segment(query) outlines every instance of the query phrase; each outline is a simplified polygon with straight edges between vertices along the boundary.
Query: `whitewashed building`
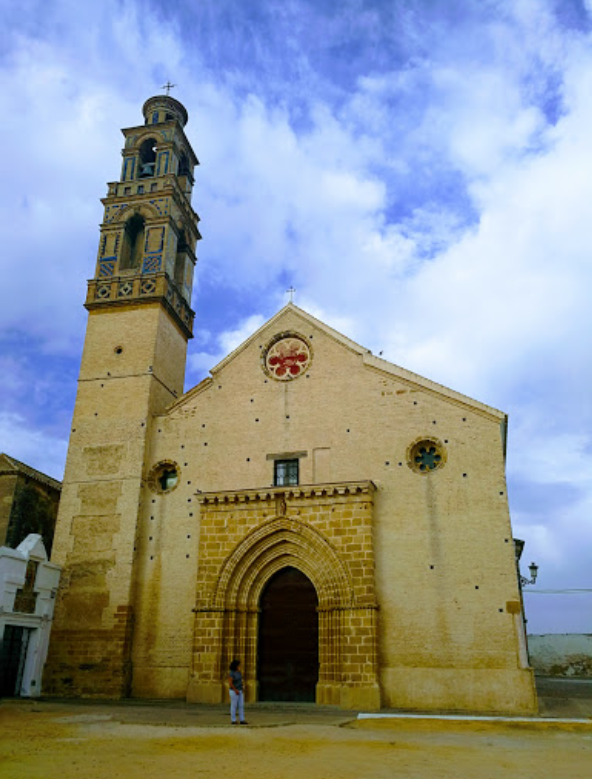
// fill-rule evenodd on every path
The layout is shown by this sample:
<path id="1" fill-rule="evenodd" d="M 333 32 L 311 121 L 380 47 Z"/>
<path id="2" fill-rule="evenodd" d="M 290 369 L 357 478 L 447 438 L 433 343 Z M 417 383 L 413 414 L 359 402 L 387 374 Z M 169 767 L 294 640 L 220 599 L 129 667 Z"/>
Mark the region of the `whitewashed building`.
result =
<path id="1" fill-rule="evenodd" d="M 20 696 L 27 697 L 40 696 L 43 667 L 46 659 L 55 601 L 61 570 L 60 566 L 50 563 L 41 536 L 37 534 L 29 534 L 16 549 L 0 546 L 0 697 Z"/>

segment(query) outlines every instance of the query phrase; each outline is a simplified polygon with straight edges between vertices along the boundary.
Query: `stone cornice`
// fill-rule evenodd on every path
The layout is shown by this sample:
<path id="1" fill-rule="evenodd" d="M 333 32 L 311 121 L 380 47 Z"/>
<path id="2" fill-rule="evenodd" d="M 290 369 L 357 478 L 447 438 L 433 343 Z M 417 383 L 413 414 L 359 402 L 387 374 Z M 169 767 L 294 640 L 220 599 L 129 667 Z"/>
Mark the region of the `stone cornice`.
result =
<path id="1" fill-rule="evenodd" d="M 189 339 L 193 337 L 192 332 L 194 313 L 174 283 L 164 270 L 157 273 L 106 277 L 89 280 L 85 308 L 90 311 L 100 309 L 113 308 L 141 304 L 153 304 L 157 302 L 164 306 L 185 337 Z"/>
<path id="2" fill-rule="evenodd" d="M 175 204 L 184 213 L 186 221 L 193 232 L 197 240 L 201 239 L 198 224 L 201 219 L 190 203 L 188 195 L 181 188 L 175 174 L 169 173 L 163 175 L 144 179 L 136 179 L 130 182 L 108 182 L 108 195 L 100 200 L 105 207 L 123 202 L 132 206 L 138 206 L 144 203 L 150 205 L 150 201 L 163 197 L 172 197 Z M 161 182 L 163 186 L 154 192 L 147 192 L 124 195 L 116 194 L 119 187 L 132 186 L 147 182 Z M 122 225 L 118 216 L 101 223 L 101 229 L 120 229 Z M 165 223 L 171 219 L 171 214 L 163 214 L 155 218 L 155 224 L 161 221 Z"/>
<path id="3" fill-rule="evenodd" d="M 291 486 L 272 487 L 261 489 L 253 489 L 196 493 L 197 500 L 202 505 L 218 504 L 251 503 L 264 502 L 273 500 L 277 497 L 293 500 L 315 497 L 322 497 L 368 495 L 371 499 L 377 487 L 372 481 L 357 481 L 353 482 L 329 483 Z"/>

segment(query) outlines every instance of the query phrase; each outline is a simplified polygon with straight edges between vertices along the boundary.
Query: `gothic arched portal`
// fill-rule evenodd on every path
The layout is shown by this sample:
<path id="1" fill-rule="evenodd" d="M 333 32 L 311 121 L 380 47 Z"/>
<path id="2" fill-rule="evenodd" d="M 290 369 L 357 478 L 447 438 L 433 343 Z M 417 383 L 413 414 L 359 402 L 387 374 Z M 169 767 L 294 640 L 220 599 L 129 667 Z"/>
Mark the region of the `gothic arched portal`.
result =
<path id="1" fill-rule="evenodd" d="M 378 698 L 376 643 L 376 606 L 373 594 L 373 568 L 370 561 L 367 577 L 353 579 L 350 568 L 356 561 L 348 564 L 331 541 L 309 523 L 284 515 L 258 523 L 221 558 L 216 550 L 222 545 L 210 539 L 220 538 L 218 528 L 225 522 L 222 517 L 233 505 L 206 498 L 201 518 L 202 575 L 198 581 L 192 669 L 187 698 L 197 702 L 219 702 L 226 697 L 225 679 L 228 666 L 233 657 L 241 660 L 246 683 L 246 700 L 313 700 L 345 706 L 374 706 Z M 294 622 L 301 619 L 312 641 L 291 634 L 281 609 Z M 289 656 L 290 641 L 296 643 L 301 640 L 294 656 Z M 217 569 L 207 560 L 208 552 L 219 560 Z M 292 610 L 294 598 L 301 599 L 300 606 Z M 278 652 L 269 647 L 276 639 L 279 643 Z M 302 666 L 298 658 L 299 651 L 302 655 Z M 361 501 L 362 492 L 355 499 Z"/>
<path id="2" fill-rule="evenodd" d="M 261 595 L 259 610 L 257 657 L 257 678 L 259 686 L 259 700 L 280 701 L 315 701 L 319 670 L 319 651 L 318 598 L 314 586 L 308 578 L 296 568 L 288 566 L 271 575 Z"/>

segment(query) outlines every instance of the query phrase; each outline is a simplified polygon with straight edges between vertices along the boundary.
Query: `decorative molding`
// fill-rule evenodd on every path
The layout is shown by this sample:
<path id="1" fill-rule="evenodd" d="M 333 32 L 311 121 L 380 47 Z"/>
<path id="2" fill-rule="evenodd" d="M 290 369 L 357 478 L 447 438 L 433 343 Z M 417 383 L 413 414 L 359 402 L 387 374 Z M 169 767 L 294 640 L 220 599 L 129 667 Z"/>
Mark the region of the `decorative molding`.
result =
<path id="1" fill-rule="evenodd" d="M 291 500 L 305 499 L 313 497 L 319 498 L 324 497 L 368 495 L 371 499 L 377 488 L 372 481 L 331 483 L 307 485 L 271 487 L 264 490 L 251 489 L 238 491 L 225 491 L 200 493 L 196 496 L 198 501 L 201 505 L 243 503 L 270 501 L 275 501 L 276 496 Z"/>
<path id="2" fill-rule="evenodd" d="M 157 301 L 164 306 L 186 337 L 191 339 L 193 322 L 195 314 L 174 282 L 164 270 L 154 273 L 135 273 L 131 275 L 105 277 L 89 280 L 85 307 L 89 310 L 94 310 L 102 308 L 139 303 L 145 304 Z"/>
<path id="3" fill-rule="evenodd" d="M 447 452 L 446 448 L 440 440 L 432 436 L 421 436 L 412 441 L 408 447 L 406 453 L 406 461 L 408 466 L 413 472 L 424 476 L 442 468 L 446 464 L 447 456 Z"/>
<path id="4" fill-rule="evenodd" d="M 278 333 L 271 338 L 264 347 L 261 354 L 261 365 L 265 374 L 276 381 L 292 381 L 302 376 L 309 369 L 313 359 L 313 351 L 309 340 L 296 331 L 291 330 Z"/>

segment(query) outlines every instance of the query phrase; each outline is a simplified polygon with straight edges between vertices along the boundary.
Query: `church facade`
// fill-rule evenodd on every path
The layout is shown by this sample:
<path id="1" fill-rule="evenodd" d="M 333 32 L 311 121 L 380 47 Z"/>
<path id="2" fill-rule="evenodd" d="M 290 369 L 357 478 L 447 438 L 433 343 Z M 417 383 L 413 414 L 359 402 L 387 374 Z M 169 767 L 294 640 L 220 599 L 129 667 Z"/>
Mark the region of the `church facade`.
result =
<path id="1" fill-rule="evenodd" d="M 231 658 L 242 660 L 247 700 L 308 700 L 366 711 L 386 707 L 527 713 L 537 709 L 533 675 L 528 662 L 505 479 L 507 415 L 381 359 L 290 303 L 212 370 L 209 377 L 184 394 L 185 352 L 195 316 L 190 307 L 198 218 L 190 203 L 196 157 L 183 130 L 188 118 L 183 106 L 168 95 L 144 103 L 144 124 L 126 130 L 121 179 L 109 185 L 95 274 L 89 284 L 86 305 L 89 317 L 52 560 L 63 568 L 44 686 L 45 693 L 61 695 L 162 698 L 215 703 L 226 699 L 225 673 Z"/>

